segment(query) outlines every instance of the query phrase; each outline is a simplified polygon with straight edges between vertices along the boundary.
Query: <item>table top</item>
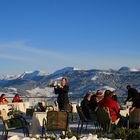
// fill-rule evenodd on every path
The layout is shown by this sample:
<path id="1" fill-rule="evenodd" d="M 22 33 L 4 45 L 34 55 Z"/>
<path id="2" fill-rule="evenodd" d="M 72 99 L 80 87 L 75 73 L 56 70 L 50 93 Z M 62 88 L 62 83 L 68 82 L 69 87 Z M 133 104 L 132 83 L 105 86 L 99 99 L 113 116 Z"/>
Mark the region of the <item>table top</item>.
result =
<path id="1" fill-rule="evenodd" d="M 128 108 L 124 110 L 120 110 L 120 115 L 124 117 L 127 117 L 125 116 L 129 115 L 129 109 Z"/>

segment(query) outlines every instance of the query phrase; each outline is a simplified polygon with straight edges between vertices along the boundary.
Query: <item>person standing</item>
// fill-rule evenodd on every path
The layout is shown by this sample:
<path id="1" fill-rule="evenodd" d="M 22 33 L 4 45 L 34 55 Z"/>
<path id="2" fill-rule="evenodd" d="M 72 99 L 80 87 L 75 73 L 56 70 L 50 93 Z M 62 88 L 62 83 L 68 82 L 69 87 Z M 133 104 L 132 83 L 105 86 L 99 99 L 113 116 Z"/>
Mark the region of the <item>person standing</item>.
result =
<path id="1" fill-rule="evenodd" d="M 126 101 L 124 102 L 130 101 L 134 102 L 136 99 L 137 97 L 138 99 L 140 95 L 139 95 L 138 91 L 134 88 L 133 88 L 129 85 L 126 86 L 126 87 L 128 91 L 128 95 Z"/>
<path id="2" fill-rule="evenodd" d="M 59 84 L 54 87 L 55 94 L 58 94 L 57 103 L 58 101 L 59 110 L 61 111 L 62 110 L 66 110 L 67 106 L 69 106 L 69 97 L 68 96 L 69 88 L 67 80 L 68 79 L 63 77 L 60 82 L 60 86 Z"/>
<path id="3" fill-rule="evenodd" d="M 134 88 L 133 88 L 129 85 L 128 84 L 126 88 L 128 89 L 128 96 L 125 102 L 132 101 L 132 104 L 129 109 L 130 111 L 134 109 L 132 108 L 140 108 L 140 95 L 138 91 Z"/>

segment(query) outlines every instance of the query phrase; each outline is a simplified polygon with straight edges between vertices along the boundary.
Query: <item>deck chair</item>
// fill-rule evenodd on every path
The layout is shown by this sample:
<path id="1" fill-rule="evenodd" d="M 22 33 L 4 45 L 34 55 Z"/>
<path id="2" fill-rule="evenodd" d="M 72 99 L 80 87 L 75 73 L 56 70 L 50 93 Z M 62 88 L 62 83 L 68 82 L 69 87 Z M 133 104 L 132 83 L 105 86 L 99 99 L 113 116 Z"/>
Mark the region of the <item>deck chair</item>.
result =
<path id="1" fill-rule="evenodd" d="M 72 107 L 72 103 L 68 103 L 70 104 L 66 104 L 64 107 L 64 111 L 67 111 L 69 115 L 69 120 L 70 118 L 72 122 L 73 120 L 73 116 Z"/>
<path id="2" fill-rule="evenodd" d="M 65 105 L 63 109 L 63 111 L 67 111 L 69 115 L 69 120 L 70 118 L 72 122 L 73 120 L 73 116 L 72 107 L 72 103 L 69 103 Z M 57 101 L 54 101 L 54 106 L 55 104 L 54 111 L 59 111 L 59 106 Z"/>
<path id="3" fill-rule="evenodd" d="M 103 131 L 105 131 L 110 132 L 111 130 L 112 121 L 109 111 L 108 107 L 98 107 L 96 112 L 97 116 L 97 119 L 103 129 Z"/>
<path id="4" fill-rule="evenodd" d="M 140 130 L 140 108 L 134 108 L 134 110 L 133 111 L 129 113 L 129 116 L 127 122 L 127 126 L 128 130 L 130 128 L 139 128 Z"/>
<path id="5" fill-rule="evenodd" d="M 68 129 L 68 113 L 65 111 L 50 111 L 48 112 L 47 113 L 47 120 L 45 119 L 43 120 L 42 133 L 42 137 L 44 137 L 44 133 L 46 138 L 47 135 L 45 134 L 49 131 L 52 131 L 55 136 L 57 136 L 55 132 L 58 131 L 65 131 L 65 134 Z"/>
<path id="6" fill-rule="evenodd" d="M 29 136 L 28 125 L 28 124 L 25 119 L 21 116 L 15 116 L 17 117 L 12 116 L 8 116 L 5 110 L 1 110 L 1 116 L 3 124 L 3 131 L 1 140 L 2 139 L 7 140 L 8 136 L 8 132 L 11 131 L 19 129 L 23 129 L 22 130 L 24 134 L 24 136 Z"/>
<path id="7" fill-rule="evenodd" d="M 95 116 L 95 119 L 88 119 L 85 116 L 83 112 L 81 106 L 78 106 L 78 105 L 76 107 L 77 108 L 77 111 L 79 116 L 79 123 L 78 122 L 77 133 L 81 133 L 84 125 L 85 123 L 85 126 L 86 127 L 85 130 L 87 130 L 87 125 L 88 125 L 88 123 L 92 122 L 91 123 L 94 123 L 95 129 L 96 130 L 96 127 L 97 127 L 97 120 L 96 120 L 96 116 Z M 96 114 L 95 114 L 96 115 Z"/>

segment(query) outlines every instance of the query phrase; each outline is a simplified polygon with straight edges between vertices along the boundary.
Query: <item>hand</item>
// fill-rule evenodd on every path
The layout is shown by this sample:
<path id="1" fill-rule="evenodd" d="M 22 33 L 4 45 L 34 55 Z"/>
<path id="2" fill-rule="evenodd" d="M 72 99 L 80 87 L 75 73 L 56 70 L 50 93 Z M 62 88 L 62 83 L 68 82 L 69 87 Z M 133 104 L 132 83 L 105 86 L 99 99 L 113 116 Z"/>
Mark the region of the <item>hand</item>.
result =
<path id="1" fill-rule="evenodd" d="M 58 84 L 59 89 L 60 88 L 62 88 L 64 87 L 60 84 Z"/>

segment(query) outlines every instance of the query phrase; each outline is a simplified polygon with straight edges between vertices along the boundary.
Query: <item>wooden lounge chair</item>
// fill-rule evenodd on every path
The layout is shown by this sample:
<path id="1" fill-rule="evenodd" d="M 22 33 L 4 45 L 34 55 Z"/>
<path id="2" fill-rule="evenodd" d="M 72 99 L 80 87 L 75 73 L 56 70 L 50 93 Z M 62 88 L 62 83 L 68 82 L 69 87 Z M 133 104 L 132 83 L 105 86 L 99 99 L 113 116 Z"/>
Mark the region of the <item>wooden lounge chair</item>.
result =
<path id="1" fill-rule="evenodd" d="M 104 131 L 106 131 L 110 132 L 111 130 L 112 121 L 109 111 L 110 110 L 106 107 L 98 107 L 96 112 L 97 116 L 97 119 L 99 123 L 100 123 L 102 128 L 103 128 Z"/>

